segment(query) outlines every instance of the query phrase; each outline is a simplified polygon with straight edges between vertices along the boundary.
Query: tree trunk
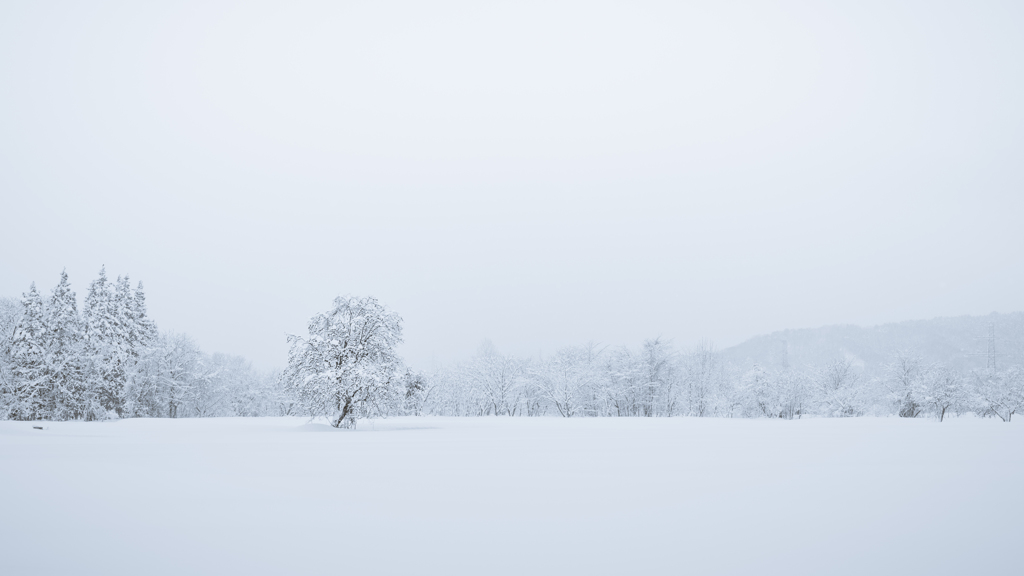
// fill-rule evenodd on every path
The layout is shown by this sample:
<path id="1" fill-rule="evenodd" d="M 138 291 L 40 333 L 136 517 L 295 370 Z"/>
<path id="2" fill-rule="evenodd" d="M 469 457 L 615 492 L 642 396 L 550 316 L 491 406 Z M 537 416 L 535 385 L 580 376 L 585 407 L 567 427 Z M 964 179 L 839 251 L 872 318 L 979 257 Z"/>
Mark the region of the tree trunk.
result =
<path id="1" fill-rule="evenodd" d="M 352 409 L 352 399 L 345 399 L 344 404 L 341 408 L 340 413 L 336 419 L 330 422 L 331 425 L 336 428 L 341 428 L 351 413 Z"/>

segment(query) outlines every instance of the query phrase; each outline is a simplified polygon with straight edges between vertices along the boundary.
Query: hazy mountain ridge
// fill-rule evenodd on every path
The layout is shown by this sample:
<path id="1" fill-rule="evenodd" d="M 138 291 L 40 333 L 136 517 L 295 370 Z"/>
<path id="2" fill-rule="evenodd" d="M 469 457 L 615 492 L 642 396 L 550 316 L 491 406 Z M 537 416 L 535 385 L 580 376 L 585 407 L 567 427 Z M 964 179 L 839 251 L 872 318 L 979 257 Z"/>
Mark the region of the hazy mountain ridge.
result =
<path id="1" fill-rule="evenodd" d="M 834 325 L 808 329 L 789 329 L 755 337 L 720 352 L 726 364 L 744 370 L 756 364 L 766 367 L 781 367 L 785 365 L 798 368 L 810 365 L 819 366 L 837 357 L 847 357 L 868 376 L 877 375 L 897 350 L 904 349 L 918 354 L 928 363 L 940 363 L 963 370 L 986 368 L 989 333 L 994 328 L 997 366 L 1024 365 L 1024 311 L 1004 314 L 994 313 L 982 316 L 941 317 L 928 320 L 913 320 L 867 327 L 852 325 Z"/>

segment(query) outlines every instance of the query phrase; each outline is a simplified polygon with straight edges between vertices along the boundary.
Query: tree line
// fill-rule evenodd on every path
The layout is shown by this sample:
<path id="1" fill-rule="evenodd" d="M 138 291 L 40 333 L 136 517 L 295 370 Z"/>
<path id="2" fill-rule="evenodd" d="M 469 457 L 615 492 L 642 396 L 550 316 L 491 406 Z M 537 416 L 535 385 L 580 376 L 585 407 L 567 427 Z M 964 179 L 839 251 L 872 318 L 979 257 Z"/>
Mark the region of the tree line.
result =
<path id="1" fill-rule="evenodd" d="M 110 282 L 104 268 L 90 284 L 80 312 L 67 273 L 62 273 L 58 285 L 45 297 L 33 283 L 20 302 L 0 299 L 0 418 L 24 420 L 101 420 L 126 417 L 251 416 L 287 414 L 292 405 L 279 392 L 280 379 L 276 373 L 256 371 L 245 359 L 235 356 L 203 353 L 188 335 L 161 332 L 148 316 L 142 282 L 133 287 L 127 275 Z"/>
<path id="2" fill-rule="evenodd" d="M 1008 420 L 1024 405 L 1024 372 L 1019 367 L 963 373 L 944 365 L 926 363 L 921 356 L 904 350 L 895 350 L 882 376 L 868 379 L 850 358 L 837 358 L 820 366 L 739 368 L 725 364 L 712 344 L 703 340 L 690 350 L 676 350 L 670 342 L 656 337 L 637 347 L 604 347 L 594 344 L 565 347 L 547 357 L 523 358 L 502 354 L 487 342 L 471 360 L 419 375 L 404 367 L 394 348 L 401 340 L 401 318 L 371 298 L 338 297 L 331 310 L 310 320 L 308 337 L 292 336 L 288 368 L 283 375 L 284 389 L 295 392 L 302 411 L 327 417 L 333 426 L 350 426 L 358 416 L 397 414 L 457 416 L 664 417 L 743 417 L 754 418 L 851 417 L 867 415 L 932 416 L 941 421 L 950 415 L 970 413 Z"/>
<path id="3" fill-rule="evenodd" d="M 928 364 L 912 351 L 896 350 L 881 377 L 865 379 L 852 359 L 837 358 L 820 366 L 788 367 L 754 366 L 743 371 L 723 363 L 712 344 L 702 341 L 689 350 L 678 350 L 663 339 L 650 339 L 638 347 L 603 348 L 593 344 L 566 347 L 545 358 L 520 358 L 504 355 L 486 343 L 471 360 L 439 369 L 423 378 L 424 385 L 407 404 L 417 413 L 451 416 L 518 415 L 526 416 L 557 415 L 565 417 L 630 416 L 662 416 L 775 418 L 885 416 L 945 418 L 968 413 L 1010 421 L 1014 413 L 1024 406 L 1024 372 L 1018 367 L 964 373 L 940 364 Z"/>
<path id="4" fill-rule="evenodd" d="M 306 336 L 291 335 L 288 365 L 282 372 L 259 372 L 241 357 L 203 353 L 187 335 L 161 333 L 147 316 L 142 283 L 132 289 L 127 276 L 109 283 L 104 270 L 91 284 L 80 315 L 66 273 L 47 299 L 33 285 L 18 304 L 0 300 L 0 417 L 18 419 L 91 420 L 124 417 L 171 417 L 302 415 L 326 417 L 333 426 L 349 427 L 360 417 L 398 415 L 481 416 L 804 418 L 879 415 L 944 418 L 968 413 L 1008 420 L 1024 406 L 1024 370 L 1016 366 L 963 372 L 938 363 L 928 363 L 912 351 L 895 350 L 881 376 L 866 378 L 853 359 L 840 357 L 816 366 L 759 366 L 741 368 L 724 362 L 715 347 L 706 340 L 681 351 L 662 338 L 649 339 L 639 347 L 567 346 L 546 357 L 525 358 L 504 354 L 486 342 L 471 359 L 421 374 L 406 367 L 396 350 L 402 339 L 402 319 L 373 298 L 338 297 L 328 311 L 311 318 Z"/>

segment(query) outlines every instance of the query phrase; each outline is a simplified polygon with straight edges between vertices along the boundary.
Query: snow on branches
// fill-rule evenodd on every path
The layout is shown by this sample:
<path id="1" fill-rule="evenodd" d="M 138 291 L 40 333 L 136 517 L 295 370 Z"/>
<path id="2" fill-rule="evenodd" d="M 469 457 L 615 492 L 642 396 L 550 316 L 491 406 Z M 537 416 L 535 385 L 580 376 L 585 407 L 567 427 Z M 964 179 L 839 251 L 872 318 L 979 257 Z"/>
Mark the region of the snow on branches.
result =
<path id="1" fill-rule="evenodd" d="M 312 317 L 308 325 L 308 338 L 291 335 L 288 339 L 290 344 L 289 363 L 283 377 L 287 386 L 294 391 L 303 407 L 313 416 L 326 416 L 333 427 L 351 427 L 358 416 L 387 412 L 387 407 L 396 402 L 397 396 L 405 393 L 405 387 L 400 381 L 402 363 L 394 349 L 401 341 L 402 319 L 372 297 L 360 298 L 339 295 L 330 311 Z"/>
<path id="2" fill-rule="evenodd" d="M 60 281 L 47 299 L 32 285 L 20 302 L 0 298 L 0 418 L 27 420 L 94 420 L 122 417 L 162 417 L 291 414 L 295 403 L 281 388 L 277 373 L 256 371 L 244 358 L 220 354 L 206 355 L 187 335 L 158 333 L 156 325 L 147 316 L 145 298 L 141 282 L 133 289 L 126 275 L 110 283 L 103 269 L 91 284 L 80 315 L 67 274 L 62 273 Z"/>

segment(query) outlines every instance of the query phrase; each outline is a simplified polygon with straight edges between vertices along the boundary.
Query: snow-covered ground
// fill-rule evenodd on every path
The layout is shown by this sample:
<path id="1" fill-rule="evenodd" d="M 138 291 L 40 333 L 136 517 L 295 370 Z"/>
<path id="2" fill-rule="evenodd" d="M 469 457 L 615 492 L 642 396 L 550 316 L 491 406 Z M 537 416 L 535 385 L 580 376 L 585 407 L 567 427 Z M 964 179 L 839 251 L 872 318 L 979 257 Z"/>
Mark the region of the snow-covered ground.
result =
<path id="1" fill-rule="evenodd" d="M 936 574 L 1005 574 L 1024 569 L 1024 424 L 969 418 L 946 421 L 859 418 L 788 421 L 703 419 L 403 418 L 360 422 L 358 431 L 337 430 L 296 417 L 45 423 L 46 430 L 33 430 L 33 423 L 0 422 L 0 572 L 7 574 Z"/>

